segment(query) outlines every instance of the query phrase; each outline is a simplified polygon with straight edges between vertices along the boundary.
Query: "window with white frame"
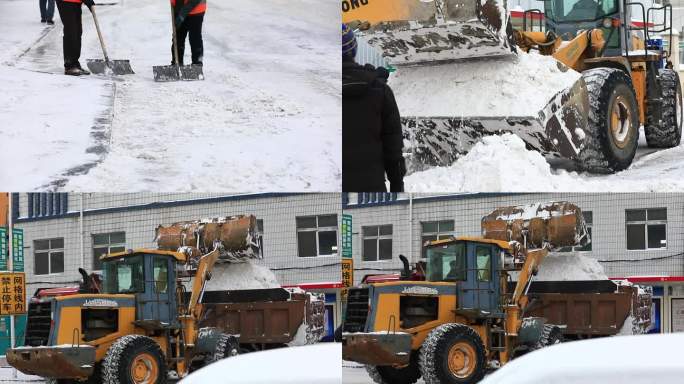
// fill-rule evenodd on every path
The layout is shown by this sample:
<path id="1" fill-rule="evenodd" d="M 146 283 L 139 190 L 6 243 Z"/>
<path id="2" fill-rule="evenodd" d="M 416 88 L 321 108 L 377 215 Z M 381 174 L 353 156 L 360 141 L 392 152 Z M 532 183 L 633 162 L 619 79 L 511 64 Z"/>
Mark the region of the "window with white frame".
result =
<path id="1" fill-rule="evenodd" d="M 320 215 L 316 216 L 310 216 L 296 217 L 297 238 L 298 246 L 298 257 L 305 257 L 329 256 L 337 254 L 337 215 Z"/>
<path id="2" fill-rule="evenodd" d="M 112 233 L 92 234 L 92 244 L 93 266 L 93 270 L 102 270 L 102 264 L 100 257 L 107 254 L 121 252 L 125 251 L 125 232 L 110 232 Z"/>
<path id="3" fill-rule="evenodd" d="M 454 220 L 445 220 L 441 221 L 435 221 L 421 222 L 421 254 L 422 258 L 427 258 L 427 248 L 423 245 L 428 241 L 432 241 L 442 239 L 447 237 L 454 236 Z"/>
<path id="4" fill-rule="evenodd" d="M 56 238 L 52 239 L 34 240 L 34 275 L 43 275 L 60 273 L 64 273 L 64 238 Z"/>
<path id="5" fill-rule="evenodd" d="M 590 242 L 584 246 L 564 247 L 556 251 L 559 252 L 588 252 L 592 251 L 592 245 L 594 242 L 592 230 L 593 224 L 593 211 L 582 211 L 583 216 L 585 221 Z"/>
<path id="6" fill-rule="evenodd" d="M 392 260 L 392 234 L 393 230 L 392 225 L 380 225 L 378 226 L 368 226 L 362 227 L 363 243 L 363 261 L 375 261 Z"/>
<path id="7" fill-rule="evenodd" d="M 667 208 L 650 208 L 648 209 L 633 209 L 625 211 L 627 247 L 628 250 L 663 249 L 667 248 Z"/>

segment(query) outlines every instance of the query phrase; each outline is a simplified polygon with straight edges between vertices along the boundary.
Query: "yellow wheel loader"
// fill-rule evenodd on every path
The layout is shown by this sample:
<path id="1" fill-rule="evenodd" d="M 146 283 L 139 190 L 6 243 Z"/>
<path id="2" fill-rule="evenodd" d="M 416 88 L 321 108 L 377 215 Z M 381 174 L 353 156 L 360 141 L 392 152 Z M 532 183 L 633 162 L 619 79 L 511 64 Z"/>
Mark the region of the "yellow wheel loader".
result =
<path id="1" fill-rule="evenodd" d="M 405 78 L 394 88 L 401 112 L 403 93 L 407 99 L 423 96 L 423 105 L 448 105 L 449 97 L 461 102 L 492 105 L 485 115 L 470 116 L 466 105 L 456 109 L 458 113 L 425 114 L 415 108 L 402 117 L 405 138 L 410 142 L 410 169 L 419 170 L 433 166 L 446 166 L 464 154 L 484 136 L 512 133 L 518 135 L 529 149 L 539 151 L 548 158 L 572 159 L 578 169 L 599 173 L 611 173 L 629 168 L 636 153 L 640 125 L 644 126 L 647 141 L 650 147 L 665 148 L 680 145 L 682 124 L 682 93 L 678 75 L 667 60 L 670 54 L 655 46 L 651 38 L 657 33 L 671 34 L 671 6 L 640 8 L 624 0 L 544 0 L 545 23 L 533 29 L 525 22 L 522 30 L 514 30 L 504 2 L 471 0 L 377 0 L 342 2 L 343 20 L 359 29 L 359 39 L 381 55 L 380 63 L 396 68 L 396 77 Z M 506 108 L 499 87 L 503 82 L 514 89 L 514 100 L 535 100 L 533 95 L 541 89 L 556 84 L 538 74 L 509 74 L 518 62 L 517 51 L 533 51 L 556 59 L 561 73 L 569 69 L 582 73 L 572 85 L 552 91 L 552 97 L 546 102 L 518 114 Z M 444 74 L 472 71 L 484 92 L 457 96 L 464 83 Z M 641 9 L 642 20 L 663 19 L 655 26 L 634 27 L 630 7 Z M 525 12 L 525 21 L 530 17 L 534 10 Z M 427 87 L 416 87 L 415 83 L 427 83 Z M 364 51 L 364 57 L 373 56 Z M 444 88 L 453 88 L 451 94 Z"/>
<path id="2" fill-rule="evenodd" d="M 86 382 L 112 384 L 154 384 L 165 383 L 171 371 L 175 377 L 184 377 L 192 370 L 226 357 L 236 355 L 239 349 L 238 336 L 224 333 L 213 327 L 198 328 L 198 324 L 205 314 L 200 301 L 214 265 L 218 260 L 233 261 L 254 258 L 257 244 L 256 220 L 253 215 L 208 222 L 189 222 L 158 228 L 157 241 L 161 248 L 180 245 L 177 251 L 158 249 L 141 249 L 106 255 L 101 258 L 103 272 L 102 293 L 47 297 L 30 304 L 27 327 L 26 346 L 10 349 L 6 353 L 8 364 L 27 374 L 38 375 L 58 383 Z M 188 297 L 185 286 L 191 282 L 192 289 Z"/>
<path id="3" fill-rule="evenodd" d="M 563 340 L 560 327 L 547 323 L 545 318 L 526 315 L 529 299 L 527 293 L 531 283 L 547 253 L 555 248 L 584 244 L 588 241 L 586 226 L 579 208 L 570 203 L 559 202 L 529 206 L 500 208 L 482 219 L 483 237 L 455 237 L 428 242 L 425 281 L 410 281 L 406 270 L 400 281 L 377 283 L 350 290 L 344 323 L 343 342 L 343 358 L 365 364 L 371 377 L 379 384 L 413 384 L 421 377 L 428 384 L 470 384 L 478 382 L 488 369 L 505 364 L 516 356 Z M 508 282 L 517 274 L 517 282 L 511 289 Z"/>

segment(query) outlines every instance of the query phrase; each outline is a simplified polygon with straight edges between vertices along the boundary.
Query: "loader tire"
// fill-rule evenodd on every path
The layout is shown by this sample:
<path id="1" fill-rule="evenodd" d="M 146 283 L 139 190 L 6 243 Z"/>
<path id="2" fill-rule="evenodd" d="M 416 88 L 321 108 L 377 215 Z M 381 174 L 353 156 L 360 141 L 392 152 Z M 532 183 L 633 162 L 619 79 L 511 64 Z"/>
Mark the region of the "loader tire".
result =
<path id="1" fill-rule="evenodd" d="M 484 376 L 487 363 L 484 346 L 480 337 L 474 329 L 466 325 L 453 323 L 442 325 L 434 329 L 425 339 L 421 348 L 420 363 L 420 370 L 425 384 L 473 384 L 479 382 Z"/>
<path id="2" fill-rule="evenodd" d="M 624 170 L 630 166 L 637 150 L 639 131 L 639 112 L 634 89 L 630 77 L 622 70 L 611 68 L 598 68 L 584 71 L 582 76 L 587 86 L 590 107 L 584 142 L 575 162 L 579 169 L 595 173 L 611 173 Z"/>
<path id="3" fill-rule="evenodd" d="M 240 346 L 238 340 L 235 336 L 226 334 L 222 334 L 217 342 L 216 347 L 214 352 L 207 361 L 207 364 L 211 364 L 220 360 L 238 355 L 240 350 Z"/>
<path id="4" fill-rule="evenodd" d="M 540 349 L 544 347 L 555 345 L 563 342 L 563 335 L 561 330 L 558 326 L 551 324 L 545 324 L 540 338 L 535 349 Z"/>
<path id="5" fill-rule="evenodd" d="M 654 148 L 670 148 L 678 146 L 681 143 L 683 106 L 682 99 L 682 89 L 678 74 L 676 71 L 669 69 L 662 69 L 659 74 L 659 79 L 661 91 L 661 95 L 648 95 L 648 99 L 657 98 L 661 100 L 661 114 L 660 119 L 647 111 L 646 122 L 644 126 L 645 135 L 648 146 Z"/>
<path id="6" fill-rule="evenodd" d="M 162 351 L 158 344 L 152 339 L 146 336 L 138 335 L 127 335 L 119 339 L 112 344 L 106 354 L 102 366 L 104 384 L 140 384 L 144 383 L 155 384 L 165 384 L 167 381 L 167 368 L 165 359 Z"/>
<path id="7" fill-rule="evenodd" d="M 366 365 L 365 367 L 368 374 L 375 383 L 380 384 L 415 384 L 421 376 L 419 365 L 419 352 L 413 352 L 409 364 L 405 367 L 399 368 L 395 368 L 391 366 L 380 366 Z"/>

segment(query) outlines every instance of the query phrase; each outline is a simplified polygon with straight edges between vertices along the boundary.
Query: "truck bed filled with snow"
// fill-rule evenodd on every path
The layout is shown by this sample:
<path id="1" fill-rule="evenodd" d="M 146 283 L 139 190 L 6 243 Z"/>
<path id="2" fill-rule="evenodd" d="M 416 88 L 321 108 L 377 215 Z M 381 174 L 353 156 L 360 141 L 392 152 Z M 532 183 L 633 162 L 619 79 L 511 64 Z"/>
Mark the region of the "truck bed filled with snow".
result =
<path id="1" fill-rule="evenodd" d="M 561 281 L 594 280 L 608 280 L 608 276 L 605 273 L 603 268 L 597 260 L 580 254 L 575 252 L 570 252 L 566 253 L 550 253 L 542 262 L 535 280 L 542 281 Z"/>
<path id="2" fill-rule="evenodd" d="M 279 288 L 280 286 L 274 273 L 268 267 L 252 262 L 246 262 L 244 263 L 216 264 L 212 272 L 212 278 L 206 283 L 206 290 L 241 290 L 252 289 Z"/>

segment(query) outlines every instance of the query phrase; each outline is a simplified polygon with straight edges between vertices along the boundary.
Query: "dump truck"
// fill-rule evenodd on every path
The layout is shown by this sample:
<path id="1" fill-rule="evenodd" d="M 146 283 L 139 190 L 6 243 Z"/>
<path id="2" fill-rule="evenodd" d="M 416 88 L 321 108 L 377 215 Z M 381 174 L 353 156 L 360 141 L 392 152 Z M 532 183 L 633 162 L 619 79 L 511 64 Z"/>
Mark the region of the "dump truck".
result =
<path id="1" fill-rule="evenodd" d="M 212 270 L 217 261 L 234 262 L 252 259 L 259 256 L 256 220 L 253 216 L 241 216 L 203 222 L 177 225 L 178 231 L 168 231 L 166 239 L 178 239 L 178 250 L 150 249 L 137 249 L 102 256 L 103 274 L 101 293 L 84 293 L 49 297 L 32 303 L 27 319 L 26 346 L 7 350 L 6 355 L 9 364 L 26 374 L 37 375 L 62 383 L 74 381 L 87 381 L 95 383 L 165 383 L 168 376 L 184 377 L 192 370 L 239 353 L 238 335 L 226 333 L 215 327 L 199 327 L 204 315 L 201 299 Z M 190 285 L 190 295 L 186 295 L 186 284 Z"/>
<path id="2" fill-rule="evenodd" d="M 526 315 L 548 319 L 549 323 L 559 326 L 565 340 L 577 340 L 598 337 L 614 336 L 622 331 L 638 334 L 646 333 L 651 325 L 652 294 L 647 287 L 640 287 L 623 280 L 614 281 L 608 280 L 536 281 L 531 283 L 527 293 L 530 302 L 526 310 Z M 410 280 L 417 281 L 425 281 L 423 262 L 418 262 L 412 272 L 405 256 L 398 255 L 404 264 L 404 269 L 401 273 L 383 274 L 371 274 L 364 276 L 360 284 L 364 287 L 373 284 Z M 512 281 L 508 283 L 508 290 L 513 292 L 516 282 Z M 355 329 L 361 329 L 357 324 Z M 350 296 L 355 300 L 357 296 Z M 352 308 L 356 305 L 355 301 Z"/>
<path id="3" fill-rule="evenodd" d="M 239 334 L 240 353 L 245 353 L 288 346 L 296 346 L 316 343 L 323 337 L 325 330 L 325 303 L 323 295 L 290 288 L 275 288 L 271 289 L 225 291 L 206 291 L 201 301 L 204 314 L 199 326 L 217 328 L 228 334 Z"/>
<path id="4" fill-rule="evenodd" d="M 385 64 L 397 70 L 390 80 L 402 112 L 402 103 L 415 106 L 402 114 L 404 137 L 410 145 L 409 168 L 413 170 L 449 165 L 465 154 L 484 136 L 512 133 L 520 137 L 529 149 L 538 151 L 548 158 L 572 159 L 577 169 L 598 173 L 610 173 L 623 170 L 630 166 L 636 153 L 640 125 L 644 126 L 647 144 L 655 148 L 677 147 L 681 141 L 682 119 L 682 93 L 678 74 L 672 67 L 669 51 L 664 51 L 652 37 L 662 33 L 672 38 L 671 5 L 655 6 L 646 9 L 639 3 L 642 20 L 662 19 L 662 23 L 644 23 L 640 28 L 633 24 L 631 6 L 638 7 L 626 0 L 609 0 L 601 2 L 544 0 L 544 22 L 538 26 L 525 22 L 522 30 L 515 30 L 509 20 L 506 2 L 493 0 L 373 0 L 343 7 L 343 20 L 358 29 L 361 39 L 382 55 Z M 533 73 L 518 73 L 517 66 L 529 59 L 543 62 L 539 56 L 528 57 L 531 51 L 555 59 L 558 67 L 553 77 L 544 73 L 552 70 L 546 65 Z M 488 107 L 481 115 L 472 115 L 472 101 Z M 532 13 L 542 15 L 541 10 L 525 11 L 525 20 L 533 20 Z M 548 100 L 538 101 L 540 90 L 545 90 Z M 567 72 L 576 73 L 575 80 L 568 84 Z M 516 109 L 510 110 L 509 104 L 516 104 Z M 459 99 L 464 105 L 456 109 Z"/>
<path id="5" fill-rule="evenodd" d="M 292 288 L 265 288 L 259 289 L 205 291 L 200 301 L 204 315 L 199 323 L 199 328 L 212 327 L 217 328 L 228 334 L 239 334 L 240 353 L 244 353 L 288 346 L 316 343 L 321 339 L 325 331 L 325 304 L 323 295 Z M 98 274 L 93 273 L 89 275 L 79 267 L 85 282 L 73 287 L 43 288 L 36 291 L 29 304 L 28 311 L 33 325 L 34 313 L 39 316 L 43 303 L 54 297 L 74 295 L 81 293 L 102 293 L 92 282 L 101 281 Z M 41 334 L 40 328 L 36 327 L 28 333 L 25 345 L 39 345 Z M 187 292 L 184 299 L 189 300 L 191 294 Z"/>
<path id="6" fill-rule="evenodd" d="M 406 269 L 399 280 L 367 284 L 349 290 L 342 335 L 344 359 L 363 363 L 376 383 L 415 383 L 421 376 L 427 384 L 450 383 L 477 383 L 484 375 L 487 368 L 502 366 L 512 359 L 533 350 L 563 341 L 562 325 L 552 323 L 546 318 L 532 315 L 528 312 L 532 304 L 529 288 L 546 255 L 556 248 L 586 244 L 589 240 L 585 223 L 579 208 L 567 202 L 556 202 L 496 209 L 482 219 L 482 237 L 451 237 L 426 243 L 427 257 L 423 281 Z M 508 287 L 513 275 L 517 275 L 517 283 Z"/>

